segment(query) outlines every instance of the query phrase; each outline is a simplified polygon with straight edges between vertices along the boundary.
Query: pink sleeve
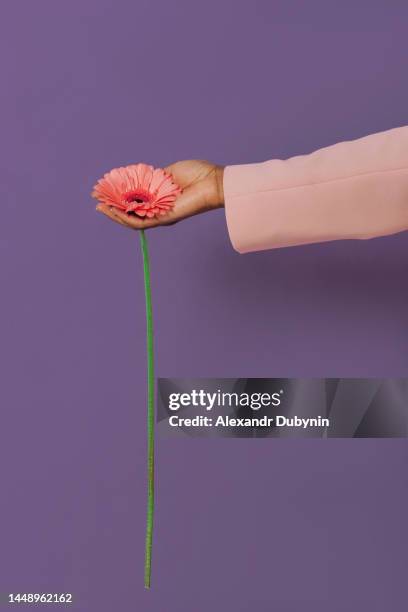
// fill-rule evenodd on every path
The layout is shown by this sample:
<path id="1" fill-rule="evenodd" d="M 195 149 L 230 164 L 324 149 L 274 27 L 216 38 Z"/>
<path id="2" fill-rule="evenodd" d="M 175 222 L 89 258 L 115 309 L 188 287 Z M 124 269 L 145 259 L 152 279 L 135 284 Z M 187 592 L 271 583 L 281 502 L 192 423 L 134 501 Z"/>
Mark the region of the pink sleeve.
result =
<path id="1" fill-rule="evenodd" d="M 224 173 L 224 190 L 227 224 L 232 244 L 237 251 L 242 253 L 293 245 L 353 238 L 363 239 L 396 233 L 408 229 L 408 126 L 372 135 L 353 141 L 340 143 L 317 151 L 308 155 L 297 156 L 286 160 L 273 160 L 257 164 L 227 166 Z"/>

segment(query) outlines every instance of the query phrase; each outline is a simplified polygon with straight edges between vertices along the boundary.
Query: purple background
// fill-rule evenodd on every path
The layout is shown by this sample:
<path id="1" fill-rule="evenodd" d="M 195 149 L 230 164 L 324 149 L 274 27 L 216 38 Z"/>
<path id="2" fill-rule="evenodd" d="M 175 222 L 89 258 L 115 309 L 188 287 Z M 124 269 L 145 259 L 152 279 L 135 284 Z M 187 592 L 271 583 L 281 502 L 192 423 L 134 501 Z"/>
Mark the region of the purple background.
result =
<path id="1" fill-rule="evenodd" d="M 145 508 L 145 339 L 141 263 L 137 236 L 97 215 L 89 195 L 93 182 L 111 167 L 141 160 L 160 165 L 182 158 L 207 158 L 223 164 L 257 161 L 307 152 L 330 143 L 401 125 L 407 122 L 408 88 L 406 69 L 408 4 L 404 1 L 190 1 L 80 0 L 68 2 L 3 0 L 1 26 L 2 109 L 1 332 L 1 591 L 72 591 L 80 612 L 203 612 L 208 610 L 318 612 L 406 610 L 407 520 L 407 441 L 355 440 L 161 440 L 157 452 L 158 491 L 152 592 L 142 587 Z M 238 256 L 229 243 L 223 210 L 149 233 L 152 261 L 158 375 L 178 377 L 301 376 L 405 376 L 407 360 L 407 288 L 408 234 L 365 242 L 342 242 Z"/>

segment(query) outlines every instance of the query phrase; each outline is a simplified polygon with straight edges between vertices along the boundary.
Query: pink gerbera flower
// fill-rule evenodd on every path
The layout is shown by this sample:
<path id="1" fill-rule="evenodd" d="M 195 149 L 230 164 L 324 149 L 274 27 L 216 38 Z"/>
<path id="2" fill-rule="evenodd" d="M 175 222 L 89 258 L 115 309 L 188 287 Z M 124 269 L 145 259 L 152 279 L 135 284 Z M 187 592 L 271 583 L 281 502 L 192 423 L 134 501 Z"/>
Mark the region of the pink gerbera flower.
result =
<path id="1" fill-rule="evenodd" d="M 128 213 L 133 213 L 141 217 L 151 218 L 166 214 L 173 208 L 176 197 L 181 192 L 181 188 L 173 181 L 171 176 L 162 169 L 139 163 L 111 170 L 95 184 L 92 195 L 103 204 L 115 207 Z"/>

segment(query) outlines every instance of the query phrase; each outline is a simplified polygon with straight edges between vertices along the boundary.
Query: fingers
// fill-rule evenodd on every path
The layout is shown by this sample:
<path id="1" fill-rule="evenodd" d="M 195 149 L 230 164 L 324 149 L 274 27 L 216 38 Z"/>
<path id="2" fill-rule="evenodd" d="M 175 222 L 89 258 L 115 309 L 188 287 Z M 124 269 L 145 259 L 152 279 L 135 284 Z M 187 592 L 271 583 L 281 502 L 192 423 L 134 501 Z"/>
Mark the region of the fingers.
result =
<path id="1" fill-rule="evenodd" d="M 117 209 L 113 210 L 114 219 L 128 227 L 135 229 L 143 229 L 147 228 L 154 227 L 160 224 L 159 220 L 155 218 L 148 218 L 146 217 L 142 218 L 135 215 L 130 215 L 124 212 Z"/>
<path id="2" fill-rule="evenodd" d="M 150 228 L 161 224 L 161 220 L 154 218 L 141 218 L 134 215 L 130 215 L 115 208 L 100 203 L 96 208 L 96 210 L 123 226 L 128 228 L 137 230 Z"/>
<path id="3" fill-rule="evenodd" d="M 125 226 L 125 223 L 121 220 L 120 220 L 116 217 L 115 217 L 113 208 L 102 204 L 101 204 L 96 207 L 96 211 L 100 212 L 112 220 Z"/>
<path id="4" fill-rule="evenodd" d="M 186 170 L 185 166 L 186 162 L 176 162 L 163 168 L 165 172 L 171 176 L 174 182 L 184 188 L 186 185 Z"/>

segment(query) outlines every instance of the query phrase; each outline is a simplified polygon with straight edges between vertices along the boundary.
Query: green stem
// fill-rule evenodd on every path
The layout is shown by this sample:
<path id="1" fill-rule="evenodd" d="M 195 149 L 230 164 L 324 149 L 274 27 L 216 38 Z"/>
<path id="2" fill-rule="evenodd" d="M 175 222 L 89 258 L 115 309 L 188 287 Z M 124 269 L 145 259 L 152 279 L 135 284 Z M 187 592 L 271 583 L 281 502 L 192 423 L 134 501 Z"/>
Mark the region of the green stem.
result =
<path id="1" fill-rule="evenodd" d="M 154 361 L 153 338 L 153 325 L 151 291 L 150 269 L 147 239 L 144 230 L 140 230 L 140 241 L 143 259 L 144 282 L 146 309 L 147 362 L 148 403 L 147 406 L 147 425 L 148 447 L 147 451 L 148 457 L 147 465 L 148 469 L 147 521 L 146 525 L 145 558 L 144 583 L 146 588 L 150 588 L 151 582 L 151 568 L 152 548 L 154 505 L 154 436 L 155 414 L 154 400 L 155 390 Z"/>

